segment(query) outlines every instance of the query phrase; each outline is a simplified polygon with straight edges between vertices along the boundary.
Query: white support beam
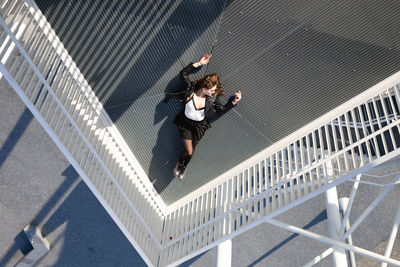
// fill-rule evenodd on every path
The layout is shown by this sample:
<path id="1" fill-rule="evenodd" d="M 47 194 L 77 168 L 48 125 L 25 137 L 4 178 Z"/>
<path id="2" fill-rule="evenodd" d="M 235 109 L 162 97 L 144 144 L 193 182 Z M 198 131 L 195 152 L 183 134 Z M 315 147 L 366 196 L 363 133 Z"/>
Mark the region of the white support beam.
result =
<path id="1" fill-rule="evenodd" d="M 339 201 L 339 208 L 342 215 L 349 209 L 349 198 L 340 198 Z M 356 267 L 356 264 L 355 255 L 353 251 L 349 251 L 349 258 L 350 266 L 352 267 Z M 347 218 L 343 218 L 342 225 L 345 224 L 345 229 L 347 232 L 350 228 L 350 221 L 347 216 Z M 347 239 L 347 243 L 350 245 L 353 245 L 352 238 L 351 234 Z M 338 233 L 341 234 L 341 232 Z"/>
<path id="2" fill-rule="evenodd" d="M 343 206 L 344 217 L 342 221 L 342 223 L 339 230 L 339 235 L 342 235 L 344 232 L 346 226 L 349 219 L 350 212 L 353 205 L 356 193 L 357 192 L 361 177 L 361 174 L 360 174 L 358 175 L 357 175 L 354 183 L 353 186 L 352 190 L 350 194 L 349 201 L 344 209 L 344 207 Z"/>
<path id="3" fill-rule="evenodd" d="M 329 232 L 331 238 L 335 240 L 340 240 L 339 229 L 341 224 L 341 220 L 339 210 L 339 205 L 336 187 L 333 187 L 325 192 L 326 206 L 327 215 Z M 346 253 L 344 249 L 340 247 L 333 247 L 334 250 L 332 255 L 333 257 L 333 265 L 339 267 L 347 267 L 347 260 Z"/>
<path id="4" fill-rule="evenodd" d="M 393 247 L 394 243 L 398 230 L 400 222 L 400 206 L 399 206 L 393 227 L 388 241 L 387 248 L 386 248 L 384 256 L 386 257 L 390 257 Z M 386 267 L 387 265 L 387 263 L 382 263 L 382 267 Z"/>
<path id="5" fill-rule="evenodd" d="M 356 246 L 352 246 L 340 241 L 335 240 L 331 238 L 315 233 L 303 229 L 295 226 L 289 225 L 289 224 L 272 219 L 266 219 L 265 222 L 278 227 L 289 231 L 295 233 L 299 234 L 312 239 L 329 245 L 335 247 L 339 247 L 343 249 L 353 251 L 358 254 L 366 256 L 381 262 L 384 262 L 400 267 L 400 261 L 378 254 Z"/>
<path id="6" fill-rule="evenodd" d="M 217 246 L 217 258 L 216 267 L 231 267 L 232 259 L 232 240 L 230 239 L 228 240 L 227 240 Z"/>
<path id="7" fill-rule="evenodd" d="M 341 236 L 341 240 L 345 240 L 364 220 L 372 211 L 384 198 L 391 190 L 400 178 L 400 176 L 397 176 L 394 180 L 371 204 L 362 214 L 351 227 L 346 233 Z"/>

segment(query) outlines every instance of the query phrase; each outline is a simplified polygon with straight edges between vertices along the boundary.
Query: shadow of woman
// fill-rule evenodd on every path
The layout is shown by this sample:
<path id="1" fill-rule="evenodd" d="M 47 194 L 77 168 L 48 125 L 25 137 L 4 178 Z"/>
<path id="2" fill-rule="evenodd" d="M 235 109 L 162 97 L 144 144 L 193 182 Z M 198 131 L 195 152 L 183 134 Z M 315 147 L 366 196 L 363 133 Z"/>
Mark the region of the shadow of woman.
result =
<path id="1" fill-rule="evenodd" d="M 149 178 L 157 192 L 160 193 L 165 189 L 174 178 L 172 170 L 174 166 L 175 160 L 178 156 L 183 148 L 180 139 L 179 131 L 178 131 L 173 123 L 174 118 L 181 108 L 181 103 L 176 100 L 171 100 L 166 104 L 163 100 L 156 106 L 153 125 L 163 122 L 158 132 L 156 144 L 152 150 L 152 157 L 149 166 L 149 173 L 148 171 Z M 165 90 L 166 95 L 171 92 L 177 91 L 181 89 L 180 78 L 177 76 L 170 81 Z"/>

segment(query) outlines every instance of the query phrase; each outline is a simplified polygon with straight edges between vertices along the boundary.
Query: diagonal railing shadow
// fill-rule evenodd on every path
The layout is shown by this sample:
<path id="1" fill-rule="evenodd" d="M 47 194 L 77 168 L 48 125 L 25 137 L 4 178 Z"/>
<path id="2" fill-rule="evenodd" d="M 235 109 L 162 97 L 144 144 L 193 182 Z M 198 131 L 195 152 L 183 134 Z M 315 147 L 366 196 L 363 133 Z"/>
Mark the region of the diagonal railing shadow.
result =
<path id="1" fill-rule="evenodd" d="M 1 169 L 6 160 L 15 147 L 29 125 L 33 118 L 33 116 L 31 112 L 30 112 L 28 108 L 25 108 L 25 109 L 7 138 L 0 150 L 0 169 Z"/>

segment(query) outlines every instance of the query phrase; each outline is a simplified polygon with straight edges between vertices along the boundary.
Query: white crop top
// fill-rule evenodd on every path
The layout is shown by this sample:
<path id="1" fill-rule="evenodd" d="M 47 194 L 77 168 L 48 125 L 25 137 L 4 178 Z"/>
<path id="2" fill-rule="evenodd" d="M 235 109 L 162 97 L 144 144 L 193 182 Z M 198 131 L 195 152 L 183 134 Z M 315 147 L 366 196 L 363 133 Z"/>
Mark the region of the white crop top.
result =
<path id="1" fill-rule="evenodd" d="M 205 108 L 204 108 L 197 110 L 194 103 L 193 98 L 188 102 L 186 103 L 185 108 L 185 116 L 190 119 L 196 121 L 202 121 L 205 117 Z"/>

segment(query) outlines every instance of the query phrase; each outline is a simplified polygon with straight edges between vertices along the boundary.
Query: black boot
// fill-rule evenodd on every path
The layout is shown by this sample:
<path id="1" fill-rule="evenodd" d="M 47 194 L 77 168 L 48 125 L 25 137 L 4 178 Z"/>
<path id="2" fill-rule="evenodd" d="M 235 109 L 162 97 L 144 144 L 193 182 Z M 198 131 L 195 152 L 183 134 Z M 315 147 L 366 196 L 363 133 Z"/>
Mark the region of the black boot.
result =
<path id="1" fill-rule="evenodd" d="M 174 169 L 174 175 L 177 176 L 178 176 L 178 178 L 182 180 L 184 177 L 186 173 L 186 168 L 192 157 L 191 155 L 188 155 L 185 151 L 181 153 L 180 157 L 179 157 Z"/>

